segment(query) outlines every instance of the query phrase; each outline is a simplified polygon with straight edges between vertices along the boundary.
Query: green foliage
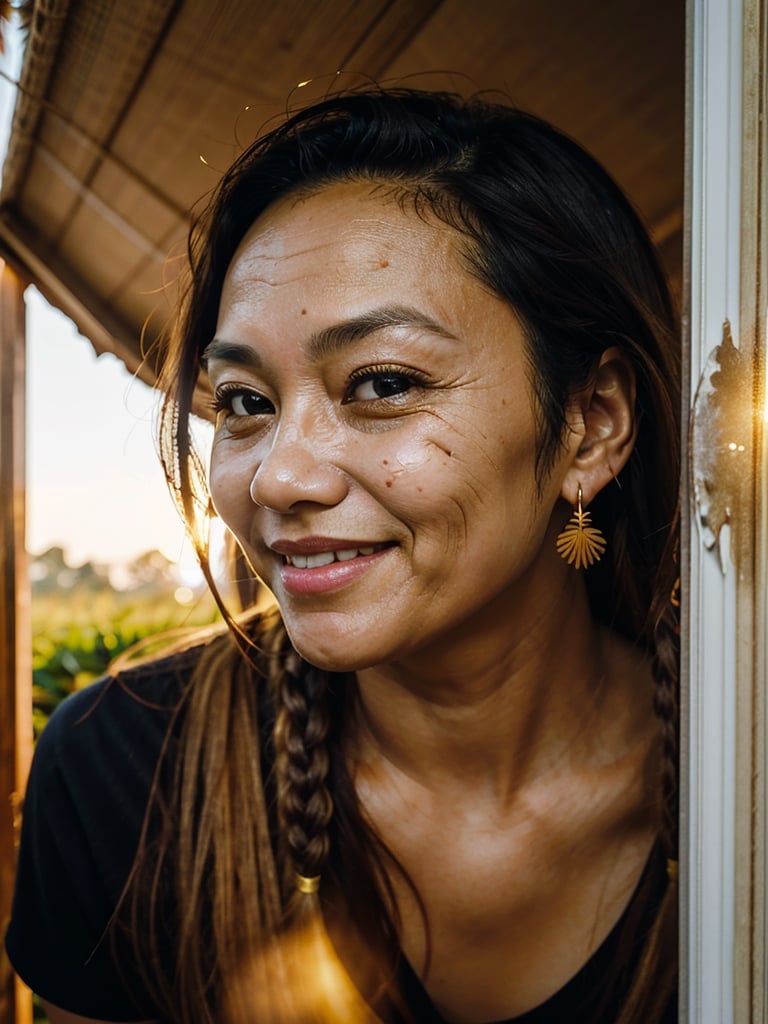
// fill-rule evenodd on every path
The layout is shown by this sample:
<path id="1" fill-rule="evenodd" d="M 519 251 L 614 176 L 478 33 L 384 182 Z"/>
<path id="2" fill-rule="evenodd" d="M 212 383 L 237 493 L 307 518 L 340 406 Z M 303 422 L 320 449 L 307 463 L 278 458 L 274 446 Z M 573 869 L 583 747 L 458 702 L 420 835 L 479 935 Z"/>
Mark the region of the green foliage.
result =
<path id="1" fill-rule="evenodd" d="M 69 590 L 35 592 L 32 603 L 33 647 L 33 720 L 35 737 L 39 736 L 54 709 L 68 694 L 87 685 L 104 674 L 117 656 L 152 637 L 186 628 L 197 628 L 220 621 L 213 599 L 207 594 L 197 598 L 194 604 L 182 606 L 177 603 L 171 590 L 150 595 L 106 589 L 95 592 L 76 587 Z"/>

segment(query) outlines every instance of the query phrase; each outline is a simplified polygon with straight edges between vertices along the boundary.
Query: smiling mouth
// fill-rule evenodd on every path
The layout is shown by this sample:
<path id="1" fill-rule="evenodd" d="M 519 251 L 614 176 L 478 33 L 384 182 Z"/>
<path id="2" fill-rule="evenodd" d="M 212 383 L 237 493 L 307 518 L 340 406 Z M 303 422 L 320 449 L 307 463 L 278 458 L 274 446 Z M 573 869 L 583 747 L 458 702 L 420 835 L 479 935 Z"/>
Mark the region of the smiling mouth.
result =
<path id="1" fill-rule="evenodd" d="M 300 569 L 313 569 L 323 567 L 336 562 L 347 562 L 359 557 L 372 555 L 393 545 L 383 543 L 360 547 L 348 548 L 310 554 L 302 554 L 284 555 L 283 560 L 285 565 Z"/>

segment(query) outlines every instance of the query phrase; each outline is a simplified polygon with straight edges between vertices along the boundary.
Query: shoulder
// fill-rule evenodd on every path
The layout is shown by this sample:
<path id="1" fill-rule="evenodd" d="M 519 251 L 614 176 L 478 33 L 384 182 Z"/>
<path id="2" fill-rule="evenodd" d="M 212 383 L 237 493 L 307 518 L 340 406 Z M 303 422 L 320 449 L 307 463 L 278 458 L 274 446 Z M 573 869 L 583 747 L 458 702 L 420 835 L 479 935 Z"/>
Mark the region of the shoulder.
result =
<path id="1" fill-rule="evenodd" d="M 123 667 L 66 699 L 54 713 L 38 741 L 24 804 L 13 915 L 6 939 L 8 954 L 19 973 L 35 991 L 55 1005 L 94 1019 L 138 1019 L 158 1016 L 140 981 L 126 983 L 125 974 L 133 978 L 129 961 L 115 968 L 110 940 L 105 937 L 130 875 L 143 829 L 156 827 L 160 822 L 148 814 L 155 785 L 167 794 L 171 788 L 177 749 L 189 711 L 190 699 L 203 680 L 215 686 L 222 672 L 245 662 L 232 638 L 225 633 L 166 656 Z M 135 996 L 142 1012 L 130 1011 Z"/>
<path id="2" fill-rule="evenodd" d="M 176 713 L 200 653 L 200 648 L 193 648 L 172 655 L 109 675 L 72 694 L 63 701 L 54 712 L 38 740 L 35 758 L 36 768 L 41 762 L 51 768 L 73 759 L 98 758 L 100 754 L 108 755 L 110 760 L 123 753 L 128 764 L 135 763 L 139 752 L 153 745 L 158 735 L 165 734 L 172 716 Z"/>
<path id="3" fill-rule="evenodd" d="M 180 736 L 192 691 L 221 683 L 223 674 L 258 665 L 257 676 L 267 676 L 265 650 L 274 655 L 274 636 L 280 622 L 271 616 L 253 616 L 243 627 L 249 649 L 246 654 L 227 628 L 194 640 L 161 656 L 137 661 L 120 661 L 108 675 L 66 698 L 54 712 L 38 740 L 29 786 L 32 794 L 56 777 L 56 785 L 75 790 L 80 794 L 107 789 L 130 796 L 132 785 L 146 801 L 146 791 L 151 785 L 159 759 Z M 268 687 L 260 688 L 260 701 L 269 703 Z"/>
<path id="4" fill-rule="evenodd" d="M 188 695 L 192 686 L 205 676 L 219 676 L 253 660 L 243 656 L 236 641 L 227 629 L 222 629 L 201 639 L 195 640 L 162 656 L 135 662 L 120 662 L 110 674 L 67 697 L 52 714 L 37 743 L 31 782 L 39 784 L 43 777 L 52 773 L 67 777 L 72 771 L 82 775 L 89 788 L 107 785 L 113 765 L 118 789 L 124 789 L 131 776 L 153 772 L 170 730 L 177 736 L 185 714 Z M 266 640 L 268 644 L 276 621 L 271 617 L 257 616 L 246 623 L 245 630 L 254 652 L 258 652 Z"/>
<path id="5" fill-rule="evenodd" d="M 163 751 L 179 715 L 183 695 L 200 653 L 193 649 L 108 676 L 69 696 L 53 713 L 37 743 L 23 808 L 24 827 L 57 831 L 60 849 L 77 849 L 76 837 L 82 832 L 94 853 L 100 853 L 121 838 L 133 848 Z"/>
<path id="6" fill-rule="evenodd" d="M 100 834 L 107 845 L 115 827 L 134 833 L 140 826 L 161 761 L 178 735 L 185 711 L 185 699 L 196 668 L 211 643 L 222 642 L 218 639 L 118 670 L 66 698 L 56 709 L 38 739 L 24 803 L 24 821 L 39 815 L 42 821 L 59 820 L 71 836 L 74 822 L 80 822 L 93 839 Z"/>

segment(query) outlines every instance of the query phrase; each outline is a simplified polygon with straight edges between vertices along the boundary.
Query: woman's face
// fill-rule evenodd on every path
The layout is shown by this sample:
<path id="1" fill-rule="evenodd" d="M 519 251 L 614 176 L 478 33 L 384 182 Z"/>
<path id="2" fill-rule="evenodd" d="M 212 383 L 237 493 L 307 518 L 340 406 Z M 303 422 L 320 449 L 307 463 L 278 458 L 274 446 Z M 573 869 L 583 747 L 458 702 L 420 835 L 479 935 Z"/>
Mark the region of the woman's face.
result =
<path id="1" fill-rule="evenodd" d="M 438 643 L 441 650 L 475 621 L 508 623 L 525 611 L 530 581 L 560 571 L 553 544 L 543 544 L 563 476 L 562 457 L 538 494 L 535 482 L 535 416 L 522 330 L 512 310 L 463 268 L 457 232 L 432 217 L 423 218 L 367 185 L 338 185 L 304 198 L 289 197 L 270 208 L 252 227 L 231 263 L 222 293 L 216 337 L 205 354 L 219 412 L 209 474 L 215 507 L 277 598 L 293 642 L 306 659 L 322 667 L 346 670 L 402 659 Z"/>

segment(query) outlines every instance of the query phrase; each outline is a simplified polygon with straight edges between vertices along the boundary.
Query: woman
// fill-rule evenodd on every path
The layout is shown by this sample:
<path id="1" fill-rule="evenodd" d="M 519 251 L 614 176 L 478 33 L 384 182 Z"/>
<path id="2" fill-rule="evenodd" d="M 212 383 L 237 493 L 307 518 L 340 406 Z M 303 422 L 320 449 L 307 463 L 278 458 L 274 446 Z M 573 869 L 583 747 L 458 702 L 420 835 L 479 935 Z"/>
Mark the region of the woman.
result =
<path id="1" fill-rule="evenodd" d="M 677 628 L 673 592 L 678 453 L 675 328 L 671 304 L 645 232 L 617 186 L 579 147 L 539 120 L 509 108 L 438 94 L 371 89 L 330 98 L 296 115 L 249 148 L 225 176 L 190 238 L 191 279 L 165 354 L 162 434 L 165 468 L 207 564 L 201 526 L 213 504 L 281 613 L 229 618 L 230 634 L 121 674 L 67 701 L 41 738 L 27 800 L 16 906 L 7 948 L 19 971 L 50 1005 L 51 1020 L 303 1020 L 656 1022 L 675 1020 L 677 789 Z M 190 442 L 189 419 L 203 377 L 213 397 L 217 423 L 207 484 Z"/>

